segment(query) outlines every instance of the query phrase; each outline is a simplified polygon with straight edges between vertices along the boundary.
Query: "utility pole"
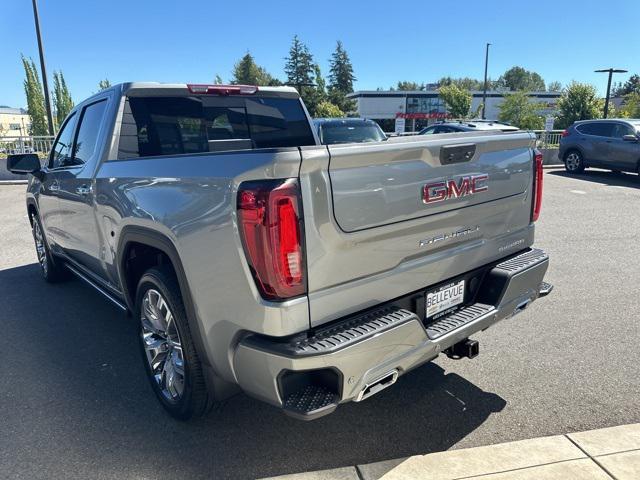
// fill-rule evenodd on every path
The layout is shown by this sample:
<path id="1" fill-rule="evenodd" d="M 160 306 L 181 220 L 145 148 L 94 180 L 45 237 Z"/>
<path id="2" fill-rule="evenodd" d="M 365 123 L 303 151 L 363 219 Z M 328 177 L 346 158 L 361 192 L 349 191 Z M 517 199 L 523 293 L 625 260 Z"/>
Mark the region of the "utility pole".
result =
<path id="1" fill-rule="evenodd" d="M 36 32 L 38 44 L 41 69 L 45 100 L 45 105 L 47 114 L 49 135 L 54 135 L 54 128 L 51 105 L 49 93 L 46 69 L 40 28 L 37 4 L 37 0 L 32 0 Z"/>
<path id="2" fill-rule="evenodd" d="M 490 43 L 486 43 L 485 65 L 484 76 L 484 88 L 483 92 L 482 113 L 482 119 L 486 119 L 486 98 L 488 85 L 487 81 L 488 67 L 489 49 Z"/>
<path id="3" fill-rule="evenodd" d="M 613 73 L 626 73 L 629 71 L 622 69 L 618 69 L 611 68 L 607 69 L 602 69 L 594 71 L 597 73 L 608 73 L 608 80 L 606 96 L 604 110 L 604 116 L 605 120 L 608 116 L 608 113 L 610 97 L 610 93 L 612 78 Z"/>

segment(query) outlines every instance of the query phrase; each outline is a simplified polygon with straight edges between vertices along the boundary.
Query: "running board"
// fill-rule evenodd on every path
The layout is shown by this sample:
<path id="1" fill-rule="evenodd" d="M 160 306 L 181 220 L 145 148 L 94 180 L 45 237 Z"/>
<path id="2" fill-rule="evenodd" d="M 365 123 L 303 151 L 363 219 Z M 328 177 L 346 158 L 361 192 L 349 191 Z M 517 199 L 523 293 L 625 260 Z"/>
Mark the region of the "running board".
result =
<path id="1" fill-rule="evenodd" d="M 128 310 L 125 304 L 116 298 L 87 276 L 79 271 L 77 268 L 68 263 L 65 263 L 66 268 L 79 278 L 92 287 L 113 303 L 115 305 L 122 310 L 126 312 Z"/>

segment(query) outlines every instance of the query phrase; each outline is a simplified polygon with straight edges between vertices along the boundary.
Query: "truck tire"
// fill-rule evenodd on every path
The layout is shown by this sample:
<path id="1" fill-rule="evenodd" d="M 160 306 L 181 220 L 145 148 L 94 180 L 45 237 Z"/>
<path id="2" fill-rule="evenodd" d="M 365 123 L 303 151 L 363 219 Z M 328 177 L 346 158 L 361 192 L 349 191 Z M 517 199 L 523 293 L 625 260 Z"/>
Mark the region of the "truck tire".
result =
<path id="1" fill-rule="evenodd" d="M 141 351 L 147 375 L 153 390 L 160 402 L 169 414 L 180 420 L 186 420 L 206 414 L 212 405 L 206 385 L 201 363 L 195 350 L 179 285 L 174 270 L 167 265 L 147 269 L 138 284 L 136 298 L 135 316 L 139 321 L 139 335 Z"/>
<path id="2" fill-rule="evenodd" d="M 31 221 L 32 225 L 32 235 L 35 243 L 36 253 L 40 267 L 41 273 L 46 282 L 52 283 L 56 283 L 69 278 L 69 272 L 60 261 L 56 261 L 50 251 L 45 236 L 38 214 L 33 213 Z"/>
<path id="3" fill-rule="evenodd" d="M 572 174 L 575 174 L 583 172 L 585 168 L 584 161 L 583 157 L 580 151 L 576 150 L 569 150 L 564 157 L 564 162 L 566 171 Z"/>

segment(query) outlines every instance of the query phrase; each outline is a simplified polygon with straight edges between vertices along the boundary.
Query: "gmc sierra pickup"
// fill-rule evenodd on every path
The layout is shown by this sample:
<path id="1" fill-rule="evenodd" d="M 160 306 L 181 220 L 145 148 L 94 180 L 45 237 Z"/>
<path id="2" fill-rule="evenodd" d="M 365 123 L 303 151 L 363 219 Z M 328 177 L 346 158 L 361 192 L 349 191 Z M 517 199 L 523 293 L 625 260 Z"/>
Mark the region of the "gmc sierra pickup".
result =
<path id="1" fill-rule="evenodd" d="M 13 173 L 29 174 L 26 202 L 42 276 L 51 283 L 74 273 L 139 322 L 141 355 L 153 390 L 168 412 L 181 420 L 204 414 L 215 402 L 241 390 L 304 420 L 331 413 L 340 403 L 363 400 L 394 384 L 398 376 L 444 353 L 455 358 L 476 356 L 479 344 L 468 337 L 522 311 L 552 288 L 543 281 L 549 256 L 532 246 L 542 198 L 542 156 L 535 150 L 533 134 L 485 132 L 422 136 L 362 144 L 321 145 L 305 107 L 294 88 L 278 87 L 128 83 L 104 90 L 76 106 L 62 125 L 45 166 L 32 154 L 10 156 L 7 165 Z"/>

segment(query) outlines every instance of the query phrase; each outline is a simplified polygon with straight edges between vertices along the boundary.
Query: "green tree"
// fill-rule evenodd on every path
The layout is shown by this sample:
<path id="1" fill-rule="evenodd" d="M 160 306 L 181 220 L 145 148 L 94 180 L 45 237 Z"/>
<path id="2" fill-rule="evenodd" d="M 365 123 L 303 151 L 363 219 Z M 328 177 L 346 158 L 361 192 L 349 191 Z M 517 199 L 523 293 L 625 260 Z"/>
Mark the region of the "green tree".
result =
<path id="1" fill-rule="evenodd" d="M 336 105 L 326 100 L 319 103 L 316 108 L 315 116 L 322 118 L 329 118 L 344 117 L 345 115 L 343 111 Z"/>
<path id="2" fill-rule="evenodd" d="M 545 83 L 541 76 L 538 73 L 530 71 L 518 66 L 515 66 L 508 70 L 499 78 L 497 82 L 499 86 L 506 88 L 512 91 L 524 90 L 529 91 L 546 91 Z"/>
<path id="3" fill-rule="evenodd" d="M 562 129 L 566 128 L 576 121 L 598 118 L 602 116 L 604 101 L 600 99 L 594 86 L 587 84 L 576 82 L 572 82 L 564 91 L 558 102 L 558 113 L 556 127 Z"/>
<path id="4" fill-rule="evenodd" d="M 32 58 L 27 59 L 23 54 L 21 57 L 25 73 L 25 79 L 23 83 L 27 102 L 27 111 L 30 117 L 31 123 L 31 135 L 49 135 L 43 88 L 34 62 Z"/>
<path id="5" fill-rule="evenodd" d="M 109 88 L 112 86 L 111 82 L 107 79 L 106 78 L 104 79 L 99 81 L 98 86 L 99 91 L 101 91 Z"/>
<path id="6" fill-rule="evenodd" d="M 640 92 L 633 92 L 628 94 L 624 96 L 624 101 L 621 107 L 618 111 L 618 115 L 625 118 L 640 118 Z"/>
<path id="7" fill-rule="evenodd" d="M 623 84 L 619 83 L 617 87 L 613 89 L 613 96 L 625 96 L 632 93 L 640 93 L 640 75 L 634 74 Z"/>
<path id="8" fill-rule="evenodd" d="M 467 90 L 476 90 L 476 91 L 484 89 L 484 81 L 468 77 L 452 78 L 454 77 L 446 76 L 448 77 L 443 77 L 437 82 L 439 87 L 451 85 L 455 85 L 462 89 Z M 492 89 L 494 83 L 491 79 L 487 79 L 488 89 Z"/>
<path id="9" fill-rule="evenodd" d="M 328 94 L 331 102 L 336 105 L 344 112 L 355 111 L 355 102 L 345 96 L 353 92 L 353 84 L 356 78 L 353 72 L 353 67 L 349 57 L 340 40 L 338 42 L 329 62 L 330 66 Z"/>
<path id="10" fill-rule="evenodd" d="M 551 81 L 547 86 L 547 91 L 550 92 L 558 92 L 562 91 L 562 85 L 560 82 L 556 81 Z"/>
<path id="11" fill-rule="evenodd" d="M 63 75 L 61 71 L 55 72 L 54 70 L 54 81 L 53 102 L 56 113 L 55 118 L 58 128 L 61 126 L 64 120 L 72 109 L 74 104 L 67 86 Z"/>
<path id="12" fill-rule="evenodd" d="M 407 81 L 398 81 L 396 89 L 400 91 L 415 91 L 422 90 L 425 88 L 424 84 L 418 84 L 417 82 Z"/>
<path id="13" fill-rule="evenodd" d="M 250 85 L 272 85 L 275 79 L 262 67 L 256 64 L 253 56 L 248 51 L 234 66 L 233 70 L 231 84 Z"/>
<path id="14" fill-rule="evenodd" d="M 218 74 L 216 74 L 214 78 L 214 84 L 219 85 L 223 84 L 224 83 L 222 77 Z"/>
<path id="15" fill-rule="evenodd" d="M 439 95 L 445 103 L 446 108 L 450 115 L 456 118 L 466 118 L 468 115 L 471 107 L 472 97 L 469 91 L 460 87 L 453 83 L 439 88 Z"/>
<path id="16" fill-rule="evenodd" d="M 531 102 L 528 94 L 524 91 L 519 91 L 512 94 L 506 95 L 504 100 L 500 106 L 499 120 L 516 126 L 522 129 L 531 130 L 544 128 L 544 118 L 538 113 L 542 107 L 539 103 Z"/>
<path id="17" fill-rule="evenodd" d="M 287 76 L 287 84 L 296 87 L 307 108 L 312 116 L 315 116 L 315 111 L 318 104 L 318 94 L 316 90 L 315 80 L 316 72 L 316 65 L 310 52 L 307 46 L 295 34 L 290 48 L 288 57 L 286 57 L 284 70 Z"/>

